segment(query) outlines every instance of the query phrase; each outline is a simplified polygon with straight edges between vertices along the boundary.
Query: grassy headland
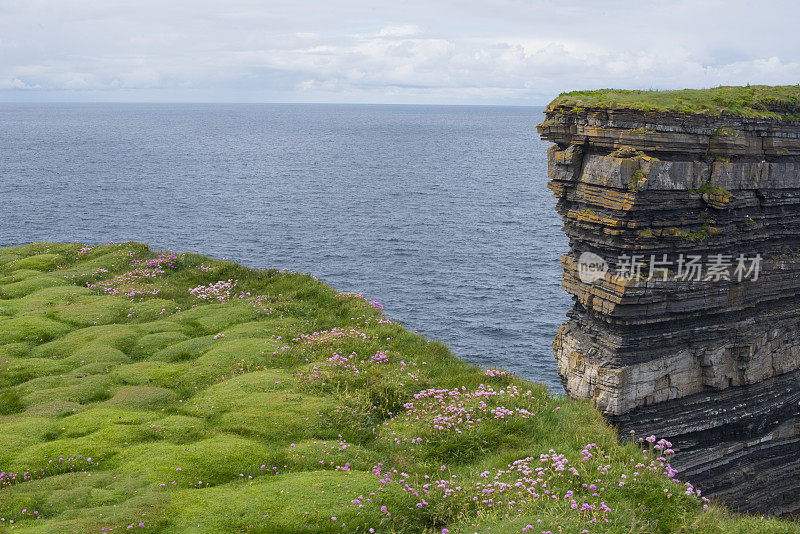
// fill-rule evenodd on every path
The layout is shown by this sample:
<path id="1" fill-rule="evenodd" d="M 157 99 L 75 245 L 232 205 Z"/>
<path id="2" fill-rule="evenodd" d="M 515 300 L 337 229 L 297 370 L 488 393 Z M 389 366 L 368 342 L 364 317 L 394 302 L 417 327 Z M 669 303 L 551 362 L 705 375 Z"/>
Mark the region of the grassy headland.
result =
<path id="1" fill-rule="evenodd" d="M 667 91 L 607 89 L 567 92 L 561 94 L 549 104 L 548 108 L 566 107 L 573 108 L 606 108 L 629 109 L 658 112 L 673 112 L 689 114 L 721 115 L 723 114 L 746 117 L 774 118 L 796 122 L 800 120 L 800 85 L 776 86 L 755 85 L 753 86 L 723 86 L 707 89 L 688 89 Z"/>
<path id="2" fill-rule="evenodd" d="M 740 517 L 712 504 L 709 508 L 691 486 L 671 479 L 669 444 L 659 442 L 619 446 L 614 432 L 588 404 L 548 395 L 544 387 L 497 370 L 481 370 L 459 361 L 441 344 L 416 336 L 384 316 L 379 305 L 358 295 L 339 293 L 307 274 L 252 269 L 191 254 L 156 253 L 137 243 L 96 246 L 41 244 L 0 250 L 0 530 L 35 532 L 145 531 L 150 532 L 486 532 L 798 532 L 790 523 L 755 517 Z"/>

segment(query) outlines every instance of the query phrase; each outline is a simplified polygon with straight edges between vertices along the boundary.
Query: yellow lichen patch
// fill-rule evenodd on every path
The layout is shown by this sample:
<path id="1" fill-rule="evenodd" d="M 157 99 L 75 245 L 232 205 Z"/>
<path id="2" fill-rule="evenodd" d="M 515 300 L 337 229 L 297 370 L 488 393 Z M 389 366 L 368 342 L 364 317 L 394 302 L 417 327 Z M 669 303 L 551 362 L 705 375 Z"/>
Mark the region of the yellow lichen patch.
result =
<path id="1" fill-rule="evenodd" d="M 725 209 L 733 196 L 729 191 L 722 189 L 708 192 L 703 194 L 703 198 L 710 207 L 719 210 Z"/>
<path id="2" fill-rule="evenodd" d="M 576 189 L 575 193 L 583 197 L 586 203 L 594 205 L 600 208 L 619 211 L 630 211 L 634 206 L 636 199 L 636 193 L 629 190 L 621 190 L 595 186 L 587 184 L 580 184 Z"/>
<path id="3" fill-rule="evenodd" d="M 561 198 L 565 195 L 566 189 L 563 183 L 555 180 L 548 181 L 547 187 L 553 192 L 555 198 Z"/>
<path id="4" fill-rule="evenodd" d="M 575 351 L 571 351 L 569 359 L 569 369 L 574 372 L 581 373 L 585 372 L 586 362 L 586 355 L 587 354 Z"/>

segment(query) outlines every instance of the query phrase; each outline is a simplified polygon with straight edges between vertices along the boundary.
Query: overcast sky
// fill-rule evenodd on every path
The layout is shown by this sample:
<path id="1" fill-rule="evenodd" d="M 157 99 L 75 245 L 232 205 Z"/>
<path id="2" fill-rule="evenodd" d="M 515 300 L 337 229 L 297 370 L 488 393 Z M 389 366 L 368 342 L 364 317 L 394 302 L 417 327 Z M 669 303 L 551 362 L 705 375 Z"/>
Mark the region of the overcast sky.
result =
<path id="1" fill-rule="evenodd" d="M 800 4 L 795 1 L 617 1 L 465 0 L 458 2 L 435 0 L 346 0 L 212 0 L 0 0 L 0 101 L 130 101 L 339 102 L 542 105 L 565 90 L 608 87 L 661 89 L 739 84 L 800 84 Z"/>

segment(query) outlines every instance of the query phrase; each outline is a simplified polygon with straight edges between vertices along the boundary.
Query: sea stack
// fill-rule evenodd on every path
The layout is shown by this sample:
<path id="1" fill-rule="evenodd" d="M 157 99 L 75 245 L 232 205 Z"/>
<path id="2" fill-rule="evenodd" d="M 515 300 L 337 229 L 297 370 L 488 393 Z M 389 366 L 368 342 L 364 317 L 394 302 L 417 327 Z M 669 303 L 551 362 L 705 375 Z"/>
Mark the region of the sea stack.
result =
<path id="1" fill-rule="evenodd" d="M 658 93 L 601 91 L 563 94 L 550 105 L 538 132 L 554 144 L 549 150 L 549 187 L 558 199 L 557 207 L 571 244 L 562 259 L 564 289 L 574 296 L 574 305 L 553 344 L 558 371 L 569 396 L 591 400 L 617 428 L 622 439 L 656 436 L 672 441 L 679 476 L 735 510 L 785 515 L 800 514 L 800 123 L 799 88 L 756 87 Z"/>

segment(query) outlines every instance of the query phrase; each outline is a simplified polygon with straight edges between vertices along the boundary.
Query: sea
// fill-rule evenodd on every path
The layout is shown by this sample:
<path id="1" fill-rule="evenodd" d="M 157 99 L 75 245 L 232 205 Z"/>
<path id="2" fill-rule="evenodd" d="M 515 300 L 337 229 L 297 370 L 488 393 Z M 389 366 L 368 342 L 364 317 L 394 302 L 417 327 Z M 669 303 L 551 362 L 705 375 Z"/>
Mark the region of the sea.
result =
<path id="1" fill-rule="evenodd" d="M 139 241 L 158 249 L 195 252 L 256 267 L 309 272 L 340 291 L 357 292 L 382 303 L 386 314 L 409 329 L 442 342 L 463 360 L 483 366 L 503 368 L 561 391 L 551 347 L 571 300 L 560 288 L 560 257 L 569 246 L 546 184 L 546 144 L 535 132 L 544 109 L 536 107 L 406 106 L 307 104 L 16 104 L 0 103 L 0 247 L 39 241 L 97 243 Z"/>

